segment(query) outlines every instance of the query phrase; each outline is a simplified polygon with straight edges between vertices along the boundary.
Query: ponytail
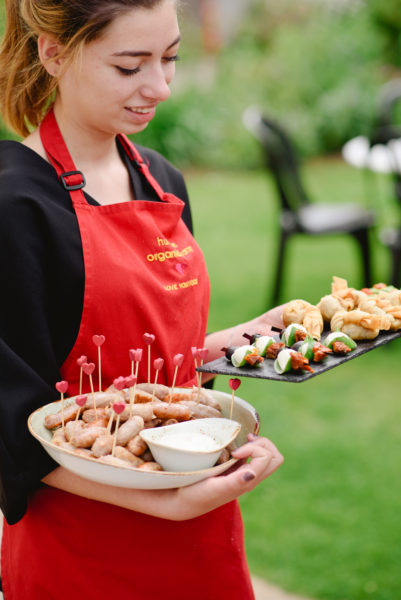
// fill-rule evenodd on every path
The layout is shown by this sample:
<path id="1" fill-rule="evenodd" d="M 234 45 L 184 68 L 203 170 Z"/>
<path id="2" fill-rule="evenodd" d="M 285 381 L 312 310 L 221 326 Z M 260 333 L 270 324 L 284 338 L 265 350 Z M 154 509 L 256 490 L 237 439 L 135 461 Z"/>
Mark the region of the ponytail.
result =
<path id="1" fill-rule="evenodd" d="M 28 28 L 22 17 L 21 12 L 24 8 L 25 0 L 5 0 L 6 12 L 6 25 L 5 32 L 0 50 L 0 110 L 6 125 L 24 137 L 29 134 L 31 129 L 39 124 L 49 102 L 51 96 L 56 87 L 56 82 L 47 72 L 39 60 L 37 45 L 38 34 Z"/>

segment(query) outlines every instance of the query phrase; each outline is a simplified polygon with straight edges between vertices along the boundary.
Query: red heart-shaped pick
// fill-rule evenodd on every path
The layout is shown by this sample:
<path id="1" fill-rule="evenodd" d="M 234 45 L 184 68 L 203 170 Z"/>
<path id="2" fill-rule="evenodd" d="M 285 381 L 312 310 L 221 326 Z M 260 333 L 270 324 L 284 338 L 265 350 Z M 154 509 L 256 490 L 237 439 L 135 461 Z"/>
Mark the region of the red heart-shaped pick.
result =
<path id="1" fill-rule="evenodd" d="M 57 391 L 61 393 L 65 393 L 67 391 L 68 387 L 68 382 L 66 381 L 60 381 L 55 384 L 55 386 Z"/>
<path id="2" fill-rule="evenodd" d="M 150 345 L 155 341 L 155 335 L 147 333 L 146 332 L 143 336 L 143 340 L 145 344 Z"/>
<path id="3" fill-rule="evenodd" d="M 125 387 L 129 388 L 134 386 L 137 381 L 137 377 L 134 375 L 130 375 L 125 378 Z"/>
<path id="4" fill-rule="evenodd" d="M 121 376 L 115 379 L 114 378 L 113 384 L 116 389 L 120 391 L 124 389 L 126 381 L 126 378 Z"/>
<path id="5" fill-rule="evenodd" d="M 233 378 L 235 379 L 229 379 L 229 387 L 234 391 L 235 391 L 239 388 L 241 384 L 241 380 L 237 378 Z"/>
<path id="6" fill-rule="evenodd" d="M 85 374 L 90 375 L 92 374 L 95 368 L 95 364 L 93 363 L 87 363 L 87 362 L 82 365 L 82 368 Z"/>
<path id="7" fill-rule="evenodd" d="M 81 357 L 77 359 L 77 365 L 81 368 L 82 368 L 83 364 L 87 362 L 87 356 L 83 355 Z"/>
<path id="8" fill-rule="evenodd" d="M 195 346 L 193 347 L 191 347 L 191 352 L 194 359 L 198 358 L 199 356 L 198 352 L 198 348 Z"/>
<path id="9" fill-rule="evenodd" d="M 113 408 L 114 412 L 118 415 L 121 415 L 124 411 L 126 406 L 124 402 L 116 402 L 113 404 Z"/>
<path id="10" fill-rule="evenodd" d="M 163 368 L 164 364 L 164 359 L 162 358 L 158 358 L 154 360 L 153 364 L 156 371 L 160 371 Z"/>
<path id="11" fill-rule="evenodd" d="M 78 406 L 82 408 L 84 406 L 85 406 L 87 400 L 87 396 L 85 395 L 78 395 L 80 396 L 76 396 L 75 401 Z"/>
<path id="12" fill-rule="evenodd" d="M 94 334 L 92 338 L 93 343 L 98 347 L 102 346 L 104 344 L 105 340 L 105 336 L 103 335 L 98 335 Z"/>
<path id="13" fill-rule="evenodd" d="M 206 360 L 209 353 L 209 349 L 207 348 L 201 348 L 199 349 L 198 350 L 198 355 L 201 359 L 202 360 Z"/>
<path id="14" fill-rule="evenodd" d="M 129 356 L 131 361 L 139 362 L 142 358 L 143 351 L 140 347 L 139 349 L 130 349 L 129 352 Z"/>
<path id="15" fill-rule="evenodd" d="M 181 366 L 182 363 L 184 359 L 184 355 L 182 354 L 176 354 L 173 358 L 173 362 L 176 367 Z"/>

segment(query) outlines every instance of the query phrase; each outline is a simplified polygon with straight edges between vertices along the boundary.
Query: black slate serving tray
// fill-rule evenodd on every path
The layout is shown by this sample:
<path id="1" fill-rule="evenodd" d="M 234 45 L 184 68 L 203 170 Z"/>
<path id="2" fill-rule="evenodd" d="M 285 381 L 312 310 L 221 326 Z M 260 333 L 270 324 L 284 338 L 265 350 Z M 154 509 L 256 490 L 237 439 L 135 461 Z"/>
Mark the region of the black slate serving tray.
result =
<path id="1" fill-rule="evenodd" d="M 314 370 L 313 374 L 307 371 L 291 371 L 281 375 L 276 373 L 273 366 L 274 361 L 270 359 L 265 359 L 263 363 L 258 367 L 245 367 L 237 368 L 232 365 L 231 361 L 224 357 L 217 359 L 195 369 L 200 372 L 227 375 L 231 377 L 247 377 L 280 381 L 299 383 L 321 374 L 366 353 L 401 337 L 401 331 L 394 332 L 382 332 L 376 339 L 369 341 L 357 341 L 357 348 L 353 351 L 344 356 L 338 355 L 330 355 L 321 363 L 309 363 Z M 322 340 L 323 344 L 325 335 L 323 333 Z"/>

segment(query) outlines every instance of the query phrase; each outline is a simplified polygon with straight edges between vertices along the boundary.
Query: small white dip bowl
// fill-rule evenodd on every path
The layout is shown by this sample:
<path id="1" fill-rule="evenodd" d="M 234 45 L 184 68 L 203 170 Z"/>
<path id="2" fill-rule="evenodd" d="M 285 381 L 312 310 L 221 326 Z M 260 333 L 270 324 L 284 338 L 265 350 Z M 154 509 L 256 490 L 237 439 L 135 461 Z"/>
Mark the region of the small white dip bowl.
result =
<path id="1" fill-rule="evenodd" d="M 222 418 L 203 418 L 155 428 L 145 429 L 140 432 L 141 436 L 148 445 L 155 460 L 167 471 L 185 472 L 206 469 L 213 466 L 218 459 L 223 449 L 231 443 L 240 432 L 241 424 L 233 420 Z"/>

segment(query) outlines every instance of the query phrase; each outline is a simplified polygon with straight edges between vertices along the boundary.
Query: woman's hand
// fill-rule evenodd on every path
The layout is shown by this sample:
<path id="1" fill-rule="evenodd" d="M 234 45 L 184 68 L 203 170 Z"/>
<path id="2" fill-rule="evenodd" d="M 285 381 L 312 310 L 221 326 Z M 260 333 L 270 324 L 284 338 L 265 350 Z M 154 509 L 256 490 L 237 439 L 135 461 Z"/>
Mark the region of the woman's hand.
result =
<path id="1" fill-rule="evenodd" d="M 273 327 L 283 329 L 284 325 L 282 318 L 283 309 L 284 305 L 280 305 L 266 312 L 245 324 L 243 325 L 247 326 L 247 331 L 251 334 L 258 333 L 264 335 L 270 335 L 275 332 L 271 328 Z"/>
<path id="2" fill-rule="evenodd" d="M 245 333 L 251 335 L 257 334 L 266 335 L 272 335 L 278 333 L 270 329 L 273 327 L 283 329 L 284 325 L 282 319 L 283 305 L 280 305 L 249 321 L 228 329 L 212 333 L 206 336 L 205 345 L 209 350 L 208 362 L 214 360 L 224 355 L 222 348 L 232 346 L 240 346 L 249 342 L 243 337 Z M 202 377 L 204 382 L 211 377 L 207 374 Z"/>
<path id="3" fill-rule="evenodd" d="M 176 490 L 177 496 L 177 503 L 174 507 L 174 513 L 168 518 L 176 520 L 183 520 L 197 517 L 229 502 L 250 491 L 273 473 L 283 463 L 284 458 L 273 443 L 266 438 L 255 436 L 249 433 L 248 442 L 233 452 L 232 456 L 241 460 L 241 464 L 227 474 L 206 479 L 196 484 Z M 251 462 L 244 462 L 249 458 Z"/>

